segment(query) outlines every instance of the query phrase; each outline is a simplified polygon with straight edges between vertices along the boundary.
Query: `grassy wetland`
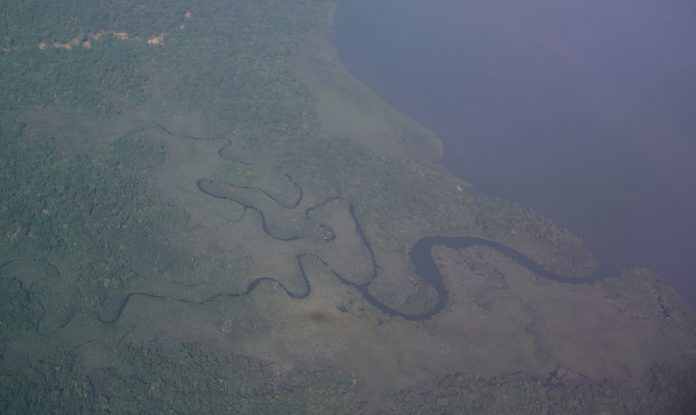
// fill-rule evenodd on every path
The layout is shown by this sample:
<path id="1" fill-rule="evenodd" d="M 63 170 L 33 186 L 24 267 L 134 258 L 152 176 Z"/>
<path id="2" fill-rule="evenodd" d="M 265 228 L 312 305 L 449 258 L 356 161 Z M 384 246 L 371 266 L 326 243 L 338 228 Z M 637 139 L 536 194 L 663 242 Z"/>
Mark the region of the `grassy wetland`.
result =
<path id="1" fill-rule="evenodd" d="M 508 247 L 552 274 L 581 278 L 600 269 L 580 239 L 527 208 L 501 200 L 481 198 L 437 163 L 442 152 L 436 136 L 392 109 L 347 73 L 327 39 L 335 4 L 332 0 L 72 1 L 56 3 L 3 1 L 0 87 L 0 413 L 290 413 L 295 414 L 512 413 L 690 413 L 696 381 L 696 324 L 672 290 L 646 269 L 623 270 L 593 283 L 571 284 L 545 279 L 490 245 L 458 249 L 434 244 L 431 255 L 448 298 L 439 311 L 430 313 L 442 301 L 441 291 L 411 264 L 411 249 L 420 238 L 436 235 L 482 238 Z"/>

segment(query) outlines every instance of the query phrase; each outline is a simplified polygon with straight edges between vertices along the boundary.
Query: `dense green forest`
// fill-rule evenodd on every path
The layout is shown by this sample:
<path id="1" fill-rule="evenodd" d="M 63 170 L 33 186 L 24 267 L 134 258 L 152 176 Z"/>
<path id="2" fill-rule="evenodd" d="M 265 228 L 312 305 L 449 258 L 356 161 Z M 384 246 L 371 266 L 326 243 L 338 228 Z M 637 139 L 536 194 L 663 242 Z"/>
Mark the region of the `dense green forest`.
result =
<path id="1" fill-rule="evenodd" d="M 355 374 L 332 363 L 318 367 L 298 365 L 278 376 L 282 363 L 243 353 L 241 345 L 248 338 L 274 337 L 274 330 L 246 334 L 274 319 L 253 320 L 262 307 L 245 297 L 232 303 L 247 281 L 246 269 L 277 255 L 240 226 L 232 248 L 201 239 L 200 215 L 187 187 L 161 172 L 211 165 L 210 176 L 239 184 L 262 183 L 261 191 L 279 200 L 294 191 L 284 176 L 301 184 L 307 204 L 338 196 L 352 202 L 351 211 L 381 261 L 400 263 L 394 278 L 406 278 L 406 252 L 416 236 L 466 230 L 523 247 L 545 259 L 554 251 L 568 252 L 546 262 L 552 268 L 581 272 L 595 266 L 578 239 L 528 209 L 502 201 L 475 197 L 433 162 L 377 150 L 384 136 L 364 145 L 322 126 L 312 89 L 297 72 L 302 51 L 324 48 L 334 6 L 331 0 L 237 0 L 0 1 L 0 352 L 0 413 L 269 413 L 561 413 L 685 413 L 696 376 L 690 362 L 677 371 L 666 365 L 651 370 L 649 394 L 615 380 L 593 380 L 569 388 L 523 373 L 489 378 L 456 373 L 440 376 L 426 390 L 413 386 L 380 395 L 377 402 Z M 228 306 L 240 322 L 226 343 L 195 332 L 196 318 L 217 321 Z M 417 282 L 400 291 L 384 283 L 373 290 L 394 303 L 404 297 L 404 310 L 431 301 L 417 297 Z M 157 330 L 133 320 L 133 314 L 149 321 L 158 317 L 158 307 L 171 307 L 182 328 Z M 225 226 L 251 220 L 254 210 L 221 204 Z M 425 129 L 407 124 L 395 137 L 427 147 Z M 342 229 L 357 229 L 338 208 L 324 215 Z M 671 323 L 685 332 L 694 328 L 677 304 Z M 321 240 L 292 250 L 324 253 Z M 343 82 L 337 74 L 326 69 L 319 84 Z M 360 310 L 376 328 L 389 319 Z M 334 258 L 326 248 L 333 267 L 363 260 Z M 273 306 L 275 286 L 262 292 Z M 612 292 L 620 292 L 629 282 L 618 280 Z M 271 241 L 281 254 L 286 254 L 284 242 Z M 162 44 L 150 45 L 146 40 L 162 35 Z M 196 158 L 201 147 L 213 155 Z M 674 342 L 689 344 L 691 333 Z M 652 299 L 634 307 L 655 306 Z M 280 218 L 291 214 L 276 206 Z M 309 213 L 296 215 L 310 221 Z"/>

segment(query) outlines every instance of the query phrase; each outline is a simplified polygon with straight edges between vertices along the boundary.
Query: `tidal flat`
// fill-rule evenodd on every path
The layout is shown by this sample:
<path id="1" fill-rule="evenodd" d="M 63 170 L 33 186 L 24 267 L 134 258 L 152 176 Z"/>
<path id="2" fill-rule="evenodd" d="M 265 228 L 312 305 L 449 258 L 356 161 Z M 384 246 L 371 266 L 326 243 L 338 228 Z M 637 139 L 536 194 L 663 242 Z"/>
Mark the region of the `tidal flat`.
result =
<path id="1" fill-rule="evenodd" d="M 471 194 L 468 183 L 450 175 L 439 163 L 442 150 L 436 135 L 391 108 L 345 70 L 328 40 L 335 4 L 328 0 L 293 2 L 279 0 L 74 2 L 47 5 L 36 1 L 7 3 L 0 21 L 9 29 L 1 57 L 0 144 L 0 413 L 289 413 L 293 414 L 568 413 L 690 413 L 696 381 L 696 324 L 673 290 L 647 269 L 625 270 L 591 284 L 567 284 L 542 278 L 490 245 L 455 249 L 435 244 L 430 251 L 448 297 L 440 311 L 442 292 L 411 263 L 410 251 L 419 239 L 435 235 L 480 238 L 506 246 L 553 274 L 580 278 L 601 268 L 578 238 L 525 206 Z"/>

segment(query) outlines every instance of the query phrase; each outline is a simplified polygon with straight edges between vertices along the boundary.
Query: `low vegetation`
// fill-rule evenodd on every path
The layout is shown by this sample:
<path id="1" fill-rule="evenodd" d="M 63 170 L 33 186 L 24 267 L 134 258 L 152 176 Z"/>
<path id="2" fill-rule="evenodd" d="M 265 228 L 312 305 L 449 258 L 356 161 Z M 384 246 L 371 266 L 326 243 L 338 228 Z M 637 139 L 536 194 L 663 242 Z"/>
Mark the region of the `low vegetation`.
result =
<path id="1" fill-rule="evenodd" d="M 404 335 L 432 333 L 434 322 L 411 323 L 380 313 L 338 277 L 348 275 L 355 286 L 371 283 L 372 262 L 377 268 L 372 295 L 402 310 L 432 304 L 432 295 L 408 264 L 408 248 L 423 235 L 463 233 L 494 239 L 512 246 L 555 271 L 582 274 L 596 265 L 579 240 L 528 209 L 501 201 L 478 198 L 436 164 L 439 147 L 432 134 L 393 111 L 346 73 L 325 41 L 334 8 L 334 0 L 140 1 L 73 0 L 53 3 L 34 1 L 2 1 L 0 56 L 0 412 L 5 413 L 454 413 L 546 412 L 685 413 L 694 379 L 689 364 L 678 370 L 657 358 L 649 378 L 650 394 L 621 380 L 588 379 L 575 385 L 562 385 L 512 366 L 504 373 L 482 378 L 465 373 L 429 373 L 402 359 L 401 351 L 383 350 L 384 343 L 414 347 Z M 647 293 L 658 292 L 665 308 L 680 310 L 669 289 L 646 277 L 631 296 L 616 281 L 600 287 L 628 308 L 640 307 Z M 281 281 L 297 292 L 305 291 L 305 274 L 312 287 L 306 298 L 290 298 L 278 287 Z M 680 314 L 679 343 L 694 337 L 693 323 Z M 367 339 L 386 363 L 373 366 L 359 339 Z M 244 291 L 258 276 L 271 277 L 252 290 Z M 657 321 L 665 312 L 637 311 Z"/>

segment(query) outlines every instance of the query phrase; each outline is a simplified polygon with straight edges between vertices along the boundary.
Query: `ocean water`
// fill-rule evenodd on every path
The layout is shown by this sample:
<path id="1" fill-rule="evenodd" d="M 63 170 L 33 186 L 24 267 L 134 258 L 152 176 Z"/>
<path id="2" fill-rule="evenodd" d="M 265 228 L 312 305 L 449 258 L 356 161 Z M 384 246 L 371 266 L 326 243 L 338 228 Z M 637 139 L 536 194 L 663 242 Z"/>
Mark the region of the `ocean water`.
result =
<path id="1" fill-rule="evenodd" d="M 645 266 L 656 271 L 678 291 L 692 310 L 696 310 L 696 21 L 696 3 L 689 0 L 591 0 L 580 2 L 567 0 L 499 1 L 429 0 L 341 0 L 334 21 L 333 41 L 349 70 L 398 109 L 428 126 L 443 139 L 446 151 L 443 162 L 451 172 L 473 183 L 478 193 L 517 201 L 534 208 L 581 237 L 607 268 Z"/>

